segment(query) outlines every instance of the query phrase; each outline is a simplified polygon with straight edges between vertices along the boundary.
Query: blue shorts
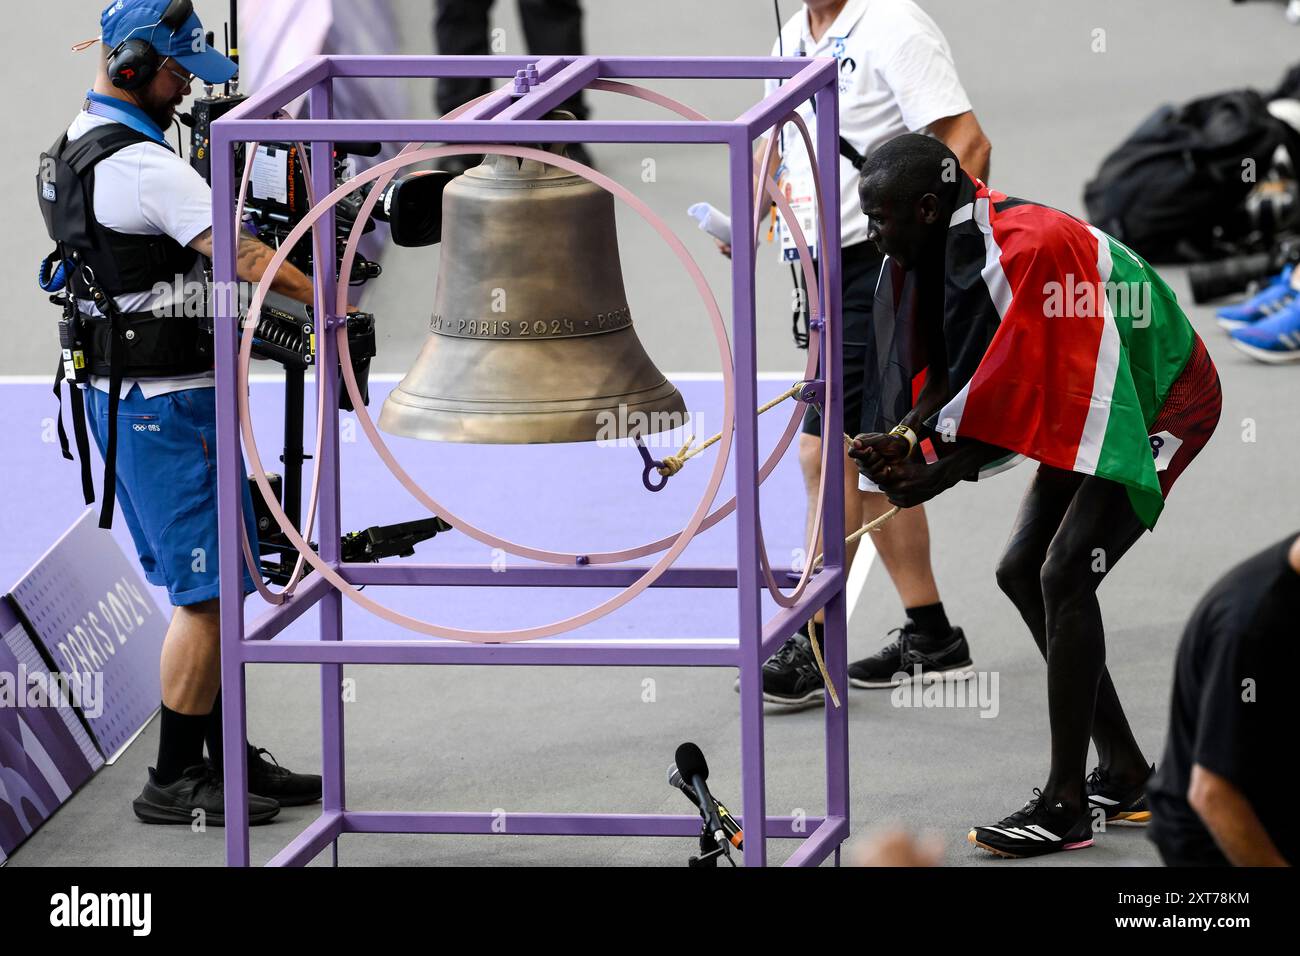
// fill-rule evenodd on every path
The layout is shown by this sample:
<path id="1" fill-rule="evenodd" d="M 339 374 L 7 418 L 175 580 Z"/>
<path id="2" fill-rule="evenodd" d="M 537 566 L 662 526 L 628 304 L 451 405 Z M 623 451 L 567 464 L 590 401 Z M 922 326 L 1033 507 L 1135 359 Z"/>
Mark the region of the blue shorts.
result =
<path id="1" fill-rule="evenodd" d="M 219 597 L 216 476 L 215 387 L 190 388 L 146 399 L 136 384 L 118 404 L 117 506 L 127 523 L 149 584 L 167 588 L 172 606 L 193 605 Z M 106 445 L 109 395 L 90 387 L 85 391 L 88 423 L 102 455 Z M 243 516 L 255 557 L 259 553 L 252 498 L 246 481 L 242 483 Z M 244 594 L 255 589 L 246 567 L 243 571 Z"/>

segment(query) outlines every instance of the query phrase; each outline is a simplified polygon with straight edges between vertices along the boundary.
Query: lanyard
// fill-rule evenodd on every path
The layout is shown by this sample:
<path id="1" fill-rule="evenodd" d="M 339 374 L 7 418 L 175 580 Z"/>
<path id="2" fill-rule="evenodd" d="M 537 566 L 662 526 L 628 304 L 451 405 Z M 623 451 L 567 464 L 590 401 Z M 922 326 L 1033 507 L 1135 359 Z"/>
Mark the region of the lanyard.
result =
<path id="1" fill-rule="evenodd" d="M 154 121 L 141 109 L 133 104 L 89 90 L 84 108 L 87 113 L 112 120 L 140 132 L 170 150 L 164 134 Z"/>

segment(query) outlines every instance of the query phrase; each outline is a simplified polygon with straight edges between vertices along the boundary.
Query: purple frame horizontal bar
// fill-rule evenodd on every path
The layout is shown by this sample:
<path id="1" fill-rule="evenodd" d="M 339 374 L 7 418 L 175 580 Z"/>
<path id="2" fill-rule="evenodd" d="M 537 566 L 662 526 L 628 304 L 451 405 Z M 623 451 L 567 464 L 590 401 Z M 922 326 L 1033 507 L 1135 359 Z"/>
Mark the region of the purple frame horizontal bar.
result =
<path id="1" fill-rule="evenodd" d="M 580 814 L 521 812 L 502 815 L 484 812 L 438 812 L 344 811 L 342 832 L 519 835 L 567 835 L 668 837 L 699 836 L 702 821 L 698 815 L 672 814 L 655 815 L 586 813 Z M 810 840 L 821 827 L 823 817 L 767 817 L 768 837 Z M 811 833 L 796 831 L 795 825 L 805 829 L 815 827 Z"/>
<path id="2" fill-rule="evenodd" d="M 438 835 L 501 835 L 534 836 L 565 835 L 664 837 L 694 837 L 700 833 L 701 820 L 698 815 L 576 814 L 524 812 L 501 815 L 480 812 L 358 811 L 326 811 L 266 864 L 271 867 L 305 866 L 343 833 L 396 833 Z M 835 848 L 826 846 L 827 833 L 847 829 L 842 818 L 775 816 L 767 818 L 767 837 L 805 840 L 795 855 L 806 861 L 823 859 Z M 506 830 L 499 829 L 504 818 Z"/>
<path id="3" fill-rule="evenodd" d="M 767 622 L 763 629 L 761 657 L 765 659 L 775 652 L 777 648 L 801 626 L 806 623 L 837 594 L 841 587 L 841 579 L 845 576 L 840 568 L 824 568 L 812 581 L 799 602 L 793 607 L 783 609 Z"/>
<path id="4" fill-rule="evenodd" d="M 610 60 L 602 59 L 601 77 L 616 79 L 655 78 L 662 79 L 790 79 L 808 67 L 809 59 L 798 57 L 620 57 Z"/>
<path id="5" fill-rule="evenodd" d="M 518 121 L 539 119 L 552 110 L 561 106 L 565 101 L 581 92 L 599 76 L 599 60 L 594 57 L 581 57 L 557 72 L 549 79 L 544 78 L 525 95 L 516 100 L 494 117 L 498 120 Z"/>
<path id="6" fill-rule="evenodd" d="M 345 563 L 338 570 L 351 585 L 408 586 L 626 588 L 642 576 L 646 568 L 631 568 L 530 566 L 499 572 L 481 566 Z M 765 624 L 762 639 L 766 657 L 833 597 L 841 570 L 824 568 L 814 579 L 799 602 L 793 608 L 783 609 Z M 293 597 L 262 615 L 248 627 L 245 641 L 264 642 L 273 638 L 331 591 L 331 584 L 314 571 L 301 581 Z M 668 569 L 650 587 L 676 589 L 735 589 L 738 580 L 735 569 L 690 567 Z M 778 580 L 790 573 L 785 569 L 773 570 Z"/>
<path id="7" fill-rule="evenodd" d="M 636 582 L 649 569 L 641 567 L 526 565 L 499 571 L 480 565 L 459 566 L 416 564 L 347 564 L 340 565 L 340 572 L 349 583 L 357 585 L 397 586 L 424 585 L 505 587 L 591 587 L 624 588 Z M 734 569 L 710 567 L 670 567 L 650 586 L 661 588 L 736 588 L 737 573 Z"/>
<path id="8" fill-rule="evenodd" d="M 244 641 L 237 644 L 239 659 L 245 663 L 350 664 L 429 664 L 553 666 L 697 666 L 738 667 L 739 642 L 732 641 L 710 643 L 692 640 L 616 644 L 611 641 L 534 640 L 510 643 L 478 643 L 422 637 L 418 639 L 381 641 L 276 640 Z"/>
<path id="9" fill-rule="evenodd" d="M 317 856 L 323 849 L 335 840 L 342 831 L 344 815 L 342 811 L 326 810 L 267 863 L 267 867 L 281 867 L 304 866 Z"/>
<path id="10" fill-rule="evenodd" d="M 446 77 L 469 78 L 511 78 L 519 71 L 531 65 L 537 66 L 540 72 L 543 61 L 552 60 L 565 67 L 576 58 L 570 57 L 492 55 L 488 56 L 440 56 L 435 59 L 425 55 L 374 56 L 370 55 L 334 55 L 327 59 L 330 77 L 373 78 L 433 78 Z"/>
<path id="11" fill-rule="evenodd" d="M 837 76 L 837 62 L 829 57 L 810 61 L 802 61 L 809 65 L 787 84 L 780 87 L 773 95 L 766 97 L 737 118 L 736 122 L 746 127 L 751 140 L 760 137 L 799 105 L 825 86 Z"/>
<path id="12" fill-rule="evenodd" d="M 217 122 L 230 122 L 266 119 L 278 110 L 329 78 L 331 71 L 330 61 L 325 56 L 316 56 L 307 60 L 234 108 Z M 218 127 L 213 123 L 214 147 L 216 140 L 215 131 Z"/>
<path id="13" fill-rule="evenodd" d="M 584 142 L 732 143 L 736 129 L 743 129 L 752 141 L 837 76 L 835 61 L 828 58 L 623 58 L 609 60 L 598 57 L 393 57 L 343 56 L 313 58 L 249 99 L 213 125 L 213 145 L 265 139 L 329 142 L 356 140 L 390 142 L 411 142 L 414 129 L 437 129 L 437 139 L 451 143 L 479 143 L 500 139 L 499 132 L 482 128 L 483 119 L 439 120 L 281 120 L 272 135 L 265 125 L 275 111 L 330 77 L 509 77 L 530 64 L 537 65 L 543 81 L 508 108 L 500 118 L 512 120 L 512 142 Z M 645 78 L 720 78 L 789 80 L 733 122 L 550 122 L 543 133 L 530 126 L 534 115 L 546 112 L 561 90 L 578 89 L 594 78 L 624 79 Z"/>
<path id="14" fill-rule="evenodd" d="M 619 79 L 790 79 L 807 67 L 810 59 L 795 57 L 619 57 L 615 59 L 591 57 L 599 62 L 599 78 Z M 441 56 L 435 59 L 425 56 L 397 56 L 337 55 L 328 58 L 330 77 L 464 77 L 507 78 L 531 64 L 538 64 L 542 56 Z M 556 57 L 567 67 L 581 57 Z"/>
<path id="15" fill-rule="evenodd" d="M 829 857 L 848 836 L 849 827 L 847 822 L 843 817 L 834 816 L 823 819 L 818 826 L 797 849 L 784 865 L 788 867 L 803 867 L 816 866 Z"/>
<path id="16" fill-rule="evenodd" d="M 504 137 L 500 127 L 477 120 L 432 121 L 426 120 L 365 120 L 343 119 L 331 121 L 327 125 L 315 120 L 234 119 L 227 116 L 212 124 L 214 141 L 220 129 L 223 143 L 267 140 L 329 143 L 343 141 L 409 142 L 423 137 L 453 144 L 495 143 L 507 139 L 512 143 L 588 142 L 662 143 L 727 144 L 744 126 L 734 123 L 675 121 L 648 122 L 636 121 L 615 121 L 519 120 L 511 122 L 509 135 Z"/>
<path id="17" fill-rule="evenodd" d="M 271 639 L 312 607 L 332 589 L 332 585 L 324 578 L 314 571 L 299 583 L 297 590 L 282 604 L 260 616 L 246 629 L 246 640 L 262 641 Z"/>

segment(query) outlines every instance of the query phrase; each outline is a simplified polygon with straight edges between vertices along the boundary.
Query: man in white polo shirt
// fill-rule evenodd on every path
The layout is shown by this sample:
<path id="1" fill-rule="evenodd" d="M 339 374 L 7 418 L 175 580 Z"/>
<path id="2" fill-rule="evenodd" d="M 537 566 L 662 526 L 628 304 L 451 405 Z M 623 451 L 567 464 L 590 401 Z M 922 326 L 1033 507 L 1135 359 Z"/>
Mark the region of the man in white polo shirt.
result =
<path id="1" fill-rule="evenodd" d="M 864 403 L 871 404 L 877 363 L 871 343 L 871 311 L 882 259 L 868 235 L 868 221 L 858 202 L 858 170 L 863 158 L 891 139 L 906 132 L 924 132 L 946 143 L 972 175 L 987 179 L 991 149 L 959 79 L 947 41 L 934 21 L 911 0 L 809 0 L 782 26 L 773 56 L 835 57 L 839 64 L 840 187 L 842 270 L 844 420 L 824 429 L 829 441 L 861 433 Z M 852 686 L 870 688 L 895 686 L 897 674 L 933 674 L 969 668 L 971 661 L 963 632 L 948 623 L 931 567 L 928 523 L 922 507 L 905 510 L 873 534 L 873 541 L 908 615 L 896 638 L 878 652 L 849 666 Z M 824 683 L 805 632 L 793 636 L 764 666 L 764 696 L 770 702 L 798 706 L 823 702 Z M 795 126 L 782 130 L 777 172 L 778 184 L 792 202 L 806 236 L 816 236 L 811 163 Z M 857 466 L 844 458 L 846 525 L 850 530 L 879 516 L 891 506 L 882 493 L 858 491 Z M 810 524 L 820 479 L 822 421 L 816 409 L 809 407 L 800 441 L 800 458 L 807 489 Z M 814 138 L 817 118 L 811 102 L 798 109 Z M 792 261 L 796 255 L 786 229 L 782 231 L 782 258 Z M 857 547 L 851 545 L 846 559 L 851 562 Z M 769 93 L 778 81 L 768 81 Z"/>

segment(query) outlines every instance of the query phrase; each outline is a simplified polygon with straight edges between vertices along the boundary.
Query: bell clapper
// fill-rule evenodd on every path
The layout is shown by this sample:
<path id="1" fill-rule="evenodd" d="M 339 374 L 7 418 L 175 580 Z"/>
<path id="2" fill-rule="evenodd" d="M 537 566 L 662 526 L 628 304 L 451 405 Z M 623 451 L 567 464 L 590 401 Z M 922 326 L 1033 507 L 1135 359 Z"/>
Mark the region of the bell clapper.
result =
<path id="1" fill-rule="evenodd" d="M 677 453 L 662 460 L 654 460 L 638 435 L 635 440 L 644 462 L 643 483 L 648 490 L 657 492 L 665 486 L 668 479 L 679 472 L 687 461 L 722 439 L 720 431 L 696 447 L 693 435 L 689 436 Z M 820 381 L 801 381 L 758 408 L 757 414 L 763 414 L 789 398 L 798 396 L 800 401 L 818 404 L 825 384 Z M 652 484 L 650 477 L 652 469 L 663 478 L 658 484 Z"/>
<path id="2" fill-rule="evenodd" d="M 663 462 L 654 459 L 645 445 L 640 435 L 637 435 L 633 438 L 644 463 L 642 478 L 643 483 L 648 491 L 657 492 L 663 489 L 666 485 L 671 473 L 665 472 Z M 658 472 L 662 477 L 657 484 L 652 481 L 651 476 L 652 472 Z"/>

